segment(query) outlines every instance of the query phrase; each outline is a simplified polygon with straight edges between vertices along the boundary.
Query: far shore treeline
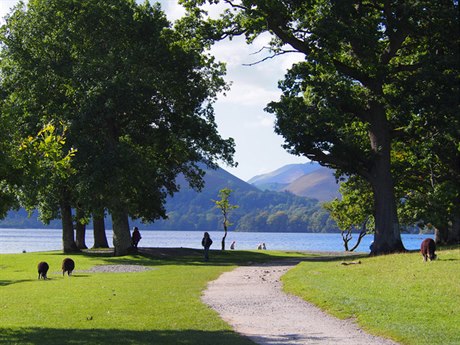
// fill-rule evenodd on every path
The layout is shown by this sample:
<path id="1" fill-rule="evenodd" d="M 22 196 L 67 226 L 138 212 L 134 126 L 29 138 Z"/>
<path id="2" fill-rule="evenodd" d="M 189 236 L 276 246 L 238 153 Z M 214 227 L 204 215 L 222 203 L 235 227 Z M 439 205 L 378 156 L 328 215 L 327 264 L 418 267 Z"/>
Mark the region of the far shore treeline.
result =
<path id="1" fill-rule="evenodd" d="M 200 193 L 187 186 L 184 178 L 179 178 L 178 184 L 183 187 L 178 193 L 167 199 L 166 206 L 168 219 L 145 224 L 137 220 L 131 220 L 132 226 L 137 226 L 142 229 L 163 230 L 212 231 L 222 229 L 222 219 L 213 201 L 217 198 L 219 190 L 226 187 L 232 188 L 231 201 L 239 207 L 231 212 L 230 217 L 232 231 L 279 232 L 338 232 L 339 230 L 335 222 L 317 200 L 298 196 L 288 192 L 262 191 L 220 168 L 215 170 L 205 169 L 206 173 L 204 177 L 205 186 Z M 43 228 L 44 226 L 37 218 L 37 211 L 29 218 L 25 210 L 10 211 L 8 216 L 0 222 L 0 227 L 19 228 Z M 50 228 L 60 228 L 60 221 L 55 220 L 50 223 Z M 108 216 L 105 221 L 106 228 L 111 229 L 112 223 Z M 92 221 L 87 227 L 92 229 Z"/>

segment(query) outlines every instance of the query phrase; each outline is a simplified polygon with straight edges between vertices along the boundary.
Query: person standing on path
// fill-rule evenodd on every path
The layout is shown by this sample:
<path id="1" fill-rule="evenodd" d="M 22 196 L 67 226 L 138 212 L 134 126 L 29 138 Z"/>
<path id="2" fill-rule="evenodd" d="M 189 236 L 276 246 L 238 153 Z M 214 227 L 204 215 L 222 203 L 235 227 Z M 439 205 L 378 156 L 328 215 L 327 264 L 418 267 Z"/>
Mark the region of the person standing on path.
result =
<path id="1" fill-rule="evenodd" d="M 139 231 L 137 227 L 134 227 L 132 235 L 132 244 L 134 248 L 137 248 L 138 246 L 138 244 L 142 237 L 141 236 Z"/>
<path id="2" fill-rule="evenodd" d="M 209 249 L 213 242 L 208 232 L 204 232 L 204 236 L 202 240 L 202 245 L 204 248 L 204 261 L 206 261 L 206 263 L 209 259 Z"/>

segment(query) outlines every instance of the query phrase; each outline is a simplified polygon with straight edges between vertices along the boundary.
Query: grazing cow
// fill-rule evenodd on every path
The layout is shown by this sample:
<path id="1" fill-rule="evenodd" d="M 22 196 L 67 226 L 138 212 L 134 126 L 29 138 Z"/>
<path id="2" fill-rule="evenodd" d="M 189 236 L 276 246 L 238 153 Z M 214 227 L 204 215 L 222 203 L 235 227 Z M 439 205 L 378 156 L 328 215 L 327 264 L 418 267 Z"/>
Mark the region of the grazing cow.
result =
<path id="1" fill-rule="evenodd" d="M 46 280 L 47 278 L 47 273 L 49 269 L 49 266 L 47 262 L 40 262 L 38 265 L 38 279 L 44 278 L 42 279 Z"/>
<path id="2" fill-rule="evenodd" d="M 423 240 L 421 244 L 421 253 L 425 262 L 429 259 L 431 261 L 435 260 L 438 257 L 435 253 L 436 249 L 436 245 L 434 240 L 430 238 Z"/>
<path id="3" fill-rule="evenodd" d="M 63 277 L 66 271 L 68 274 L 68 276 L 70 276 L 75 267 L 75 264 L 73 260 L 69 258 L 65 258 L 62 263 L 62 267 Z"/>

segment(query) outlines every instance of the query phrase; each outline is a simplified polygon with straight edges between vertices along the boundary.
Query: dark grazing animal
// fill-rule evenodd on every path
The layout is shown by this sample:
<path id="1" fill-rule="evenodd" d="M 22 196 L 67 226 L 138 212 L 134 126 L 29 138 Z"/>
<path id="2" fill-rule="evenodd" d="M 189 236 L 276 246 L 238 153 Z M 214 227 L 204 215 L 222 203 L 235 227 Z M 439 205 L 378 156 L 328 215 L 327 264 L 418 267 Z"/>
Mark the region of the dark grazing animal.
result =
<path id="1" fill-rule="evenodd" d="M 434 240 L 430 238 L 423 240 L 421 244 L 421 253 L 423 257 L 423 259 L 426 263 L 428 257 L 430 261 L 434 260 L 438 257 L 435 253 L 436 249 L 436 245 Z"/>
<path id="2" fill-rule="evenodd" d="M 62 267 L 63 277 L 66 271 L 68 274 L 68 276 L 70 276 L 75 267 L 75 262 L 70 258 L 65 258 L 62 263 Z"/>
<path id="3" fill-rule="evenodd" d="M 47 273 L 49 269 L 49 266 L 47 262 L 40 262 L 38 265 L 38 279 L 44 278 L 42 279 L 46 280 L 47 278 Z"/>

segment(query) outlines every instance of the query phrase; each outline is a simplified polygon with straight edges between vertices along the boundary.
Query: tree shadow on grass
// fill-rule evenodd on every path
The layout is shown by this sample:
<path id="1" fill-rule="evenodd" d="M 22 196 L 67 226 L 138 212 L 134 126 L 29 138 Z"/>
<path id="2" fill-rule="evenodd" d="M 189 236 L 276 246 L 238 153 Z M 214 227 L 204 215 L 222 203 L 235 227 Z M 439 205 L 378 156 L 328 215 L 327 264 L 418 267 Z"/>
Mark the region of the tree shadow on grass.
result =
<path id="1" fill-rule="evenodd" d="M 363 254 L 339 252 L 292 252 L 284 254 L 279 253 L 274 254 L 267 251 L 225 250 L 227 251 L 216 250 L 212 250 L 208 253 L 210 258 L 208 262 L 204 262 L 203 250 L 190 248 L 153 248 L 141 247 L 136 254 L 119 257 L 115 257 L 106 250 L 102 253 L 90 251 L 84 251 L 67 255 L 75 259 L 79 256 L 95 257 L 105 259 L 107 264 L 128 265 L 160 266 L 169 265 L 217 266 L 232 266 L 236 265 L 240 266 L 258 264 L 268 264 L 279 265 L 285 263 L 297 263 L 301 261 L 330 261 L 354 259 L 366 256 L 368 254 Z M 50 255 L 64 255 L 61 253 L 53 253 Z"/>
<path id="2" fill-rule="evenodd" d="M 0 344 L 47 345 L 53 344 L 66 345 L 84 345 L 88 344 L 97 345 L 102 345 L 106 344 L 111 345 L 117 344 L 130 345 L 145 345 L 149 344 L 172 345 L 255 345 L 252 341 L 239 335 L 235 332 L 227 331 L 173 330 L 165 331 L 139 331 L 108 329 L 62 329 L 40 328 L 24 328 L 20 329 L 0 329 Z"/>
<path id="3" fill-rule="evenodd" d="M 19 283 L 35 281 L 31 279 L 19 279 L 17 280 L 0 280 L 0 286 L 5 286 Z"/>

